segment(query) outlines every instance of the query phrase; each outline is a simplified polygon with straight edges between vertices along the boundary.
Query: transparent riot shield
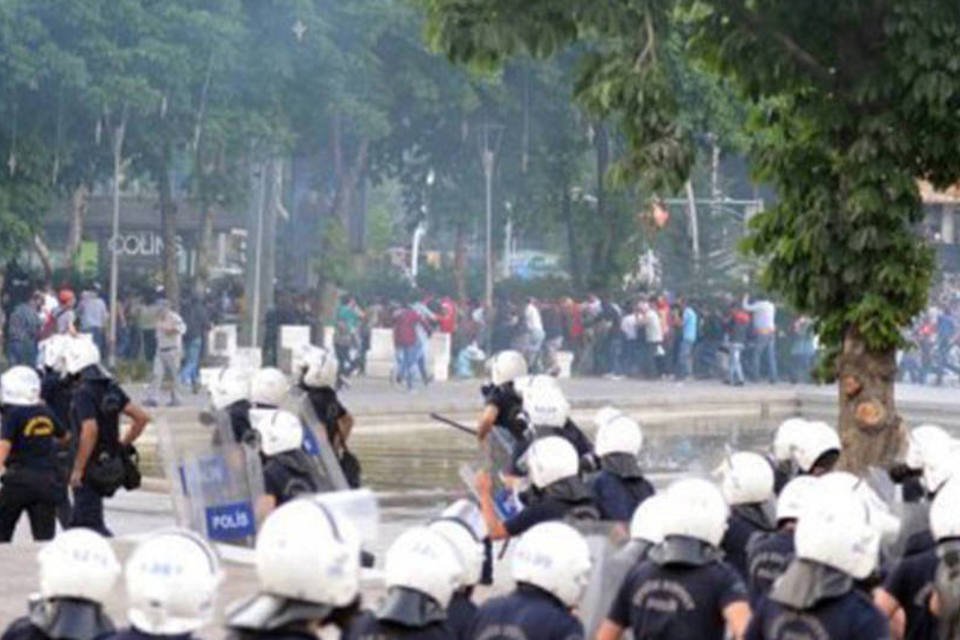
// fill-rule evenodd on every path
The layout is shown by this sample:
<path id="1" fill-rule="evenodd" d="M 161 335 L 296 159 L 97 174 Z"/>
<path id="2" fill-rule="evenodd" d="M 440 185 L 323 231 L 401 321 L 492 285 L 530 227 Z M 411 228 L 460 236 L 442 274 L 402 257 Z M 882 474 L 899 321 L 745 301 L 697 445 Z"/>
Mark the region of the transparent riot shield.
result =
<path id="1" fill-rule="evenodd" d="M 459 471 L 461 479 L 473 496 L 479 500 L 475 486 L 475 477 L 481 468 L 489 473 L 492 481 L 492 497 L 497 515 L 503 522 L 521 511 L 523 506 L 518 497 L 518 478 L 512 475 L 514 455 L 516 444 L 515 439 L 506 429 L 494 427 L 482 448 L 478 461 L 474 464 L 466 463 L 462 464 Z"/>
<path id="2" fill-rule="evenodd" d="M 324 481 L 324 491 L 347 491 L 351 489 L 341 467 L 337 454 L 328 438 L 326 425 L 318 418 L 308 397 L 304 394 L 300 396 L 290 396 L 290 407 L 287 409 L 299 417 L 304 427 L 304 449 L 316 462 Z"/>
<path id="3" fill-rule="evenodd" d="M 584 627 L 585 637 L 593 638 L 609 611 L 611 605 L 624 579 L 636 560 L 629 550 L 626 533 L 621 524 L 608 522 L 585 522 L 579 521 L 570 523 L 584 535 L 590 549 L 592 565 L 590 579 L 578 606 L 578 613 Z"/>
<path id="4" fill-rule="evenodd" d="M 199 411 L 188 418 L 166 415 L 156 422 L 160 454 L 170 486 L 175 515 L 178 525 L 191 529 L 212 541 L 252 546 L 257 530 L 256 510 L 258 501 L 264 494 L 263 475 L 259 453 L 253 446 L 234 442 L 228 416 L 222 412 Z"/>

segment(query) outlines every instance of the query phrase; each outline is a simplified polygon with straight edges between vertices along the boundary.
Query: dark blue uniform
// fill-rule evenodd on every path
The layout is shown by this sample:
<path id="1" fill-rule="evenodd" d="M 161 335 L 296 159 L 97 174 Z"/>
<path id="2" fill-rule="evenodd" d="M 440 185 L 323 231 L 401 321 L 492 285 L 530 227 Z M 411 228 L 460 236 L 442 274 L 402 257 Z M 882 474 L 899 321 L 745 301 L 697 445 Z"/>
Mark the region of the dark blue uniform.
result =
<path id="1" fill-rule="evenodd" d="M 490 385 L 485 386 L 482 391 L 486 405 L 495 407 L 498 412 L 494 425 L 505 429 L 510 432 L 518 442 L 523 441 L 526 437 L 526 424 L 522 417 L 522 400 L 515 390 L 512 381 L 498 386 Z"/>
<path id="2" fill-rule="evenodd" d="M 283 453 L 265 458 L 263 470 L 265 494 L 275 497 L 277 507 L 303 494 L 314 493 L 321 491 L 321 485 L 318 472 L 308 454 L 301 450 L 297 450 Z"/>
<path id="3" fill-rule="evenodd" d="M 866 595 L 856 588 L 842 596 L 824 601 L 807 610 L 796 610 L 763 597 L 754 610 L 745 638 L 751 640 L 886 640 L 890 638 L 889 622 L 873 604 Z"/>
<path id="4" fill-rule="evenodd" d="M 270 631 L 259 631 L 232 629 L 227 629 L 226 638 L 229 640 L 317 640 L 317 635 L 306 630 L 296 630 L 285 628 L 276 630 Z M 350 640 L 350 635 L 345 635 L 343 640 Z"/>
<path id="5" fill-rule="evenodd" d="M 86 470 L 82 485 L 74 490 L 74 505 L 70 527 L 82 527 L 92 529 L 106 536 L 112 535 L 105 523 L 103 508 L 103 494 L 90 481 L 90 468 L 102 457 L 118 457 L 121 451 L 119 427 L 120 415 L 130 402 L 129 397 L 115 381 L 96 372 L 88 374 L 84 372 L 78 385 L 74 391 L 72 405 L 72 419 L 80 435 L 83 422 L 93 419 L 97 425 L 97 439 Z M 83 378 L 84 374 L 92 377 Z"/>
<path id="6" fill-rule="evenodd" d="M 582 625 L 558 599 L 539 588 L 521 583 L 514 592 L 506 596 L 492 599 L 485 602 L 478 612 L 470 638 L 488 640 L 581 640 L 585 637 Z"/>
<path id="7" fill-rule="evenodd" d="M 737 571 L 745 583 L 749 577 L 749 570 L 747 556 L 747 549 L 752 537 L 758 533 L 769 533 L 774 531 L 774 526 L 764 520 L 758 505 L 737 505 L 731 508 L 728 526 L 720 545 L 725 555 L 725 560 Z"/>
<path id="8" fill-rule="evenodd" d="M 192 640 L 193 636 L 189 633 L 176 635 L 158 635 L 146 633 L 132 627 L 118 631 L 119 632 L 107 637 L 107 640 Z"/>
<path id="9" fill-rule="evenodd" d="M 447 608 L 447 625 L 453 636 L 456 640 L 469 640 L 471 636 L 469 634 L 474 622 L 478 609 L 477 605 L 472 601 L 468 593 L 462 590 L 458 590 L 453 596 Z"/>
<path id="10" fill-rule="evenodd" d="M 518 536 L 534 526 L 544 522 L 571 519 L 599 520 L 599 513 L 587 488 L 578 478 L 567 478 L 551 485 L 534 497 L 521 512 L 504 522 L 505 529 L 512 536 Z"/>
<path id="11" fill-rule="evenodd" d="M 602 519 L 616 521 L 629 522 L 638 505 L 654 494 L 655 490 L 651 483 L 641 476 L 636 478 L 623 478 L 607 470 L 601 470 L 593 480 L 591 484 L 594 497 Z"/>
<path id="12" fill-rule="evenodd" d="M 929 612 L 928 605 L 933 586 L 938 561 L 935 550 L 929 549 L 918 554 L 905 557 L 895 565 L 885 579 L 883 589 L 896 599 L 904 611 L 906 619 L 905 637 L 912 640 L 933 639 L 937 637 L 937 619 Z"/>
<path id="13" fill-rule="evenodd" d="M 50 409 L 43 405 L 29 406 L 4 406 L 0 438 L 9 442 L 11 446 L 0 490 L 0 542 L 8 542 L 12 539 L 18 520 L 23 512 L 27 511 L 34 540 L 48 540 L 54 537 L 56 526 L 56 508 L 64 499 L 66 485 L 58 464 L 59 445 L 56 440 L 67 435 L 66 430 Z"/>
<path id="14" fill-rule="evenodd" d="M 345 636 L 346 640 L 454 640 L 455 637 L 444 622 L 435 622 L 423 627 L 415 628 L 378 620 L 375 615 L 366 611 L 357 618 Z"/>
<path id="15" fill-rule="evenodd" d="M 620 627 L 633 629 L 635 640 L 676 640 L 681 639 L 724 640 L 726 625 L 722 612 L 731 604 L 747 601 L 747 591 L 736 571 L 725 562 L 715 561 L 698 566 L 679 564 L 660 565 L 648 560 L 635 567 L 629 572 L 614 601 L 608 618 Z"/>
<path id="16" fill-rule="evenodd" d="M 41 382 L 41 397 L 56 417 L 71 434 L 71 440 L 58 450 L 58 468 L 65 484 L 69 481 L 69 477 L 73 467 L 78 440 L 77 425 L 73 424 L 71 416 L 72 390 L 60 374 L 52 370 L 45 370 Z M 69 493 L 64 490 L 61 501 L 57 508 L 57 517 L 63 527 L 69 526 L 72 510 L 69 499 Z"/>
<path id="17" fill-rule="evenodd" d="M 795 556 L 794 539 L 794 529 L 784 529 L 769 535 L 755 537 L 748 549 L 749 588 L 751 597 L 751 602 L 756 603 L 760 597 L 765 596 L 769 591 L 774 582 L 786 569 Z"/>
<path id="18" fill-rule="evenodd" d="M 241 443 L 254 432 L 250 420 L 249 414 L 251 406 L 249 401 L 245 400 L 240 400 L 227 406 L 225 410 L 229 418 L 231 428 L 235 442 Z"/>

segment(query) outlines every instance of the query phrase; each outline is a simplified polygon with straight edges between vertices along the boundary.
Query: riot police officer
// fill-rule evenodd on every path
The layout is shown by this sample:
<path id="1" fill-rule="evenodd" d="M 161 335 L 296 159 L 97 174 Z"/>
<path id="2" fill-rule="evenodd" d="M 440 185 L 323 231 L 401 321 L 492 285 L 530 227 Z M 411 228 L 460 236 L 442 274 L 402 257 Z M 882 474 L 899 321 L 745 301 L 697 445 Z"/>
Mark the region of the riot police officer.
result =
<path id="1" fill-rule="evenodd" d="M 65 335 L 56 334 L 40 343 L 41 381 L 41 398 L 54 415 L 71 435 L 66 445 L 59 448 L 57 454 L 57 467 L 64 486 L 68 484 L 76 452 L 78 437 L 76 427 L 72 422 L 70 413 L 72 398 L 72 389 L 65 377 L 64 353 L 70 338 Z M 68 491 L 63 491 L 57 507 L 57 519 L 63 528 L 68 527 L 72 516 L 72 507 L 70 503 Z"/>
<path id="2" fill-rule="evenodd" d="M 797 525 L 795 536 L 796 557 L 770 591 L 758 604 L 746 634 L 747 640 L 787 640 L 800 637 L 820 637 L 836 640 L 890 639 L 887 621 L 865 593 L 856 587 L 856 581 L 864 579 L 874 571 L 878 560 L 880 535 L 872 525 L 862 499 L 851 491 L 820 491 L 806 507 Z"/>
<path id="3" fill-rule="evenodd" d="M 515 460 L 521 457 L 533 439 L 550 435 L 555 435 L 565 438 L 574 446 L 581 461 L 581 470 L 585 472 L 597 471 L 599 463 L 595 453 L 593 444 L 570 417 L 570 405 L 553 376 L 541 375 L 519 377 L 513 381 L 513 388 L 521 398 L 523 411 L 529 421 L 530 414 L 539 414 L 539 422 L 535 423 L 530 420 L 523 440 L 519 441 L 514 453 Z M 537 405 L 547 407 L 546 411 L 538 410 Z"/>
<path id="4" fill-rule="evenodd" d="M 74 384 L 72 403 L 72 420 L 79 428 L 79 441 L 70 483 L 74 491 L 74 506 L 70 527 L 88 527 L 106 535 L 111 535 L 104 520 L 103 497 L 112 495 L 125 481 L 121 457 L 125 450 L 129 450 L 148 424 L 149 418 L 142 408 L 133 403 L 116 381 L 100 365 L 100 352 L 92 341 L 76 337 L 69 342 L 64 357 L 66 372 Z M 120 415 L 128 416 L 132 422 L 124 433 L 120 433 Z"/>
<path id="5" fill-rule="evenodd" d="M 774 494 L 774 473 L 767 460 L 761 455 L 751 452 L 737 452 L 729 456 L 722 468 L 722 480 L 721 489 L 730 511 L 727 527 L 720 545 L 724 552 L 726 561 L 736 569 L 745 583 L 749 575 L 747 560 L 747 548 L 753 536 L 773 532 L 776 526 L 768 509 Z"/>
<path id="6" fill-rule="evenodd" d="M 361 471 L 359 462 L 349 449 L 347 443 L 354 424 L 354 418 L 341 402 L 335 389 L 338 377 L 338 361 L 335 356 L 324 349 L 309 345 L 300 351 L 293 367 L 299 378 L 298 384 L 305 393 L 313 413 L 325 428 L 327 439 L 335 454 L 350 487 L 357 488 L 361 485 Z"/>
<path id="7" fill-rule="evenodd" d="M 800 476 L 794 478 L 787 483 L 778 496 L 776 507 L 777 530 L 769 534 L 755 536 L 748 545 L 747 553 L 751 602 L 757 602 L 760 597 L 766 595 L 775 580 L 784 572 L 794 556 L 794 535 L 797 522 L 806 502 L 814 498 L 817 479 L 812 476 Z"/>
<path id="8" fill-rule="evenodd" d="M 237 367 L 226 367 L 220 371 L 217 377 L 210 385 L 211 404 L 215 410 L 224 412 L 229 420 L 232 434 L 236 443 L 241 443 L 252 434 L 252 428 L 250 418 L 250 411 L 251 405 L 249 399 L 251 370 Z"/>
<path id="9" fill-rule="evenodd" d="M 0 469 L 4 469 L 0 491 L 0 542 L 10 542 L 21 514 L 27 511 L 34 540 L 48 540 L 54 537 L 56 529 L 56 507 L 63 502 L 66 486 L 58 465 L 58 451 L 70 438 L 69 432 L 40 398 L 41 379 L 33 368 L 21 365 L 10 368 L 0 378 L 0 397 L 2 417 L 0 432 Z"/>
<path id="10" fill-rule="evenodd" d="M 484 603 L 477 614 L 471 638 L 511 638 L 533 640 L 580 640 L 585 636 L 582 624 L 570 611 L 578 605 L 589 579 L 591 560 L 589 548 L 583 536 L 569 525 L 558 522 L 548 522 L 535 525 L 521 537 L 514 553 L 512 564 L 512 574 L 517 586 L 509 595 L 492 599 Z"/>
<path id="11" fill-rule="evenodd" d="M 283 372 L 274 367 L 264 367 L 255 372 L 250 381 L 250 395 L 249 399 L 251 406 L 249 413 L 251 424 L 255 429 L 258 420 L 262 417 L 281 407 L 286 399 L 290 390 L 290 384 Z"/>
<path id="12" fill-rule="evenodd" d="M 664 493 L 664 508 L 660 518 L 664 541 L 651 550 L 646 561 L 633 568 L 621 585 L 608 615 L 597 634 L 597 640 L 618 640 L 626 628 L 632 629 L 635 640 L 670 640 L 680 638 L 696 638 L 700 640 L 723 640 L 728 629 L 735 639 L 742 636 L 750 616 L 746 589 L 736 571 L 722 560 L 722 553 L 718 547 L 726 525 L 728 509 L 721 493 L 714 485 L 704 480 L 690 478 L 675 482 Z"/>
<path id="13" fill-rule="evenodd" d="M 475 504 L 467 500 L 459 500 L 446 509 L 441 516 L 430 523 L 428 528 L 444 537 L 454 549 L 459 560 L 461 569 L 453 595 L 447 608 L 447 626 L 456 640 L 470 640 L 470 633 L 478 607 L 472 600 L 473 591 L 482 578 L 485 553 L 483 542 L 487 534 L 480 511 Z"/>
<path id="14" fill-rule="evenodd" d="M 932 593 L 929 604 L 929 612 L 937 618 L 936 628 L 939 638 L 954 640 L 960 636 L 960 555 L 960 481 L 952 478 L 936 495 L 930 510 L 930 527 L 937 541 L 937 565 L 934 573 Z"/>
<path id="15" fill-rule="evenodd" d="M 387 552 L 384 572 L 388 595 L 375 613 L 363 613 L 351 628 L 349 637 L 358 640 L 450 640 L 455 637 L 447 625 L 447 609 L 462 569 L 454 548 L 440 533 L 425 527 L 416 527 L 401 534 Z"/>
<path id="16" fill-rule="evenodd" d="M 165 638 L 188 640 L 198 631 L 212 620 L 217 589 L 222 577 L 218 555 L 205 540 L 189 530 L 172 530 L 151 536 L 136 547 L 125 565 L 129 627 L 113 635 L 109 640 L 157 640 Z"/>
<path id="17" fill-rule="evenodd" d="M 918 503 L 926 496 L 922 479 L 925 459 L 930 457 L 938 451 L 950 446 L 952 438 L 941 426 L 930 424 L 922 424 L 912 429 L 908 435 L 906 454 L 902 465 L 895 465 L 890 474 L 892 479 L 901 486 L 901 495 L 904 503 Z"/>
<path id="18" fill-rule="evenodd" d="M 490 363 L 491 382 L 482 389 L 485 405 L 478 423 L 477 433 L 480 440 L 485 440 L 495 426 L 506 429 L 518 443 L 523 441 L 526 436 L 526 425 L 521 416 L 523 406 L 522 399 L 516 391 L 513 384 L 514 380 L 527 374 L 527 362 L 521 353 L 511 350 L 506 350 L 494 355 Z"/>
<path id="19" fill-rule="evenodd" d="M 230 638 L 244 640 L 266 639 L 275 640 L 300 640 L 317 637 L 327 631 L 345 632 L 351 625 L 360 607 L 360 536 L 351 522 L 320 503 L 302 498 L 281 506 L 268 517 L 257 536 L 255 554 L 259 593 L 231 605 L 226 624 Z"/>
<path id="20" fill-rule="evenodd" d="M 600 460 L 600 471 L 592 481 L 592 490 L 603 520 L 628 522 L 640 504 L 654 494 L 655 490 L 651 483 L 644 477 L 637 460 L 643 441 L 640 426 L 626 415 L 618 414 L 605 421 L 598 430 L 596 441 L 596 453 Z"/>
<path id="21" fill-rule="evenodd" d="M 258 508 L 258 515 L 262 518 L 278 507 L 303 494 L 320 492 L 324 485 L 318 469 L 313 461 L 303 449 L 303 426 L 298 417 L 284 410 L 265 411 L 255 422 L 254 427 L 259 436 L 260 449 L 263 457 L 263 468 L 265 493 Z"/>
<path id="22" fill-rule="evenodd" d="M 498 540 L 521 534 L 535 525 L 545 521 L 566 519 L 583 520 L 599 520 L 599 514 L 589 490 L 579 477 L 579 459 L 573 446 L 565 439 L 558 436 L 549 436 L 533 441 L 525 456 L 526 464 L 532 487 L 523 510 L 503 522 L 498 518 L 494 506 L 490 476 L 482 471 L 477 477 L 477 489 L 480 496 L 481 510 L 492 540 Z"/>
<path id="23" fill-rule="evenodd" d="M 2 640 L 44 640 L 68 638 L 72 640 L 96 640 L 114 632 L 115 626 L 103 609 L 103 604 L 112 591 L 121 569 L 113 550 L 107 541 L 96 532 L 86 529 L 73 529 L 64 532 L 46 545 L 38 554 L 40 591 L 39 599 L 30 601 L 28 615 L 12 622 L 2 635 Z"/>

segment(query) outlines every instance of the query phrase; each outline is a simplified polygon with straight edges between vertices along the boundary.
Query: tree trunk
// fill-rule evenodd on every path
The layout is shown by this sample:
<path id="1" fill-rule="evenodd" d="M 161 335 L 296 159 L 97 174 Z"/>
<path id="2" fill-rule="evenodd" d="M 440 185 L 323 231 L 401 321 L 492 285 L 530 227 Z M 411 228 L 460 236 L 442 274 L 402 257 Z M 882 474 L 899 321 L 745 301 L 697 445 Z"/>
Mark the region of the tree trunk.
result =
<path id="1" fill-rule="evenodd" d="M 458 221 L 455 228 L 454 267 L 454 278 L 457 296 L 459 303 L 465 308 L 468 299 L 466 281 L 466 226 L 464 222 Z"/>
<path id="2" fill-rule="evenodd" d="M 905 442 L 905 432 L 903 422 L 896 410 L 894 399 L 894 384 L 896 373 L 895 349 L 876 353 L 869 350 L 855 327 L 847 331 L 842 350 L 837 362 L 840 413 L 839 424 L 842 452 L 839 467 L 856 474 L 862 474 L 870 467 L 886 467 L 895 460 Z"/>
<path id="3" fill-rule="evenodd" d="M 44 283 L 47 285 L 51 284 L 53 279 L 53 267 L 49 249 L 47 245 L 39 234 L 34 234 L 32 241 L 34 250 L 41 262 L 42 267 L 44 271 Z"/>
<path id="4" fill-rule="evenodd" d="M 345 228 L 349 230 L 349 221 L 353 199 L 359 180 L 366 168 L 369 148 L 369 140 L 364 139 L 360 141 L 354 161 L 347 172 L 340 174 L 333 205 L 333 214 L 340 219 Z"/>
<path id="5" fill-rule="evenodd" d="M 176 310 L 180 310 L 180 298 L 178 268 L 177 235 L 177 207 L 173 201 L 172 186 L 169 173 L 171 164 L 172 154 L 169 142 L 164 142 L 159 161 L 158 174 L 158 183 L 161 220 L 161 230 L 163 242 L 163 279 L 166 297 L 172 308 Z"/>
<path id="6" fill-rule="evenodd" d="M 74 189 L 71 198 L 71 203 L 69 227 L 64 252 L 64 268 L 74 272 L 79 271 L 79 261 L 82 242 L 84 222 L 87 212 L 89 192 L 87 185 L 82 183 Z"/>
<path id="7" fill-rule="evenodd" d="M 562 187 L 563 190 L 561 202 L 561 207 L 564 221 L 566 228 L 569 256 L 570 268 L 572 280 L 575 287 L 580 288 L 583 282 L 583 276 L 579 256 L 579 250 L 576 226 L 575 224 L 569 186 L 565 181 Z"/>

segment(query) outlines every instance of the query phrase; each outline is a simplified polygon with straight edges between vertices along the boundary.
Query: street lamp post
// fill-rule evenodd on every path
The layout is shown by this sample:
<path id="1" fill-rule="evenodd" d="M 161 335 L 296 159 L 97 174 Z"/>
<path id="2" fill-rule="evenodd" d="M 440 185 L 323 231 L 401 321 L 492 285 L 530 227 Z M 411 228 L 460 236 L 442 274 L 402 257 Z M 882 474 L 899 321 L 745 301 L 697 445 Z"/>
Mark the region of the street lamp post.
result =
<path id="1" fill-rule="evenodd" d="M 485 180 L 485 306 L 488 311 L 493 309 L 493 246 L 492 223 L 493 210 L 492 197 L 492 187 L 496 150 L 499 145 L 500 137 L 503 127 L 495 124 L 483 124 L 481 128 L 481 158 Z"/>

